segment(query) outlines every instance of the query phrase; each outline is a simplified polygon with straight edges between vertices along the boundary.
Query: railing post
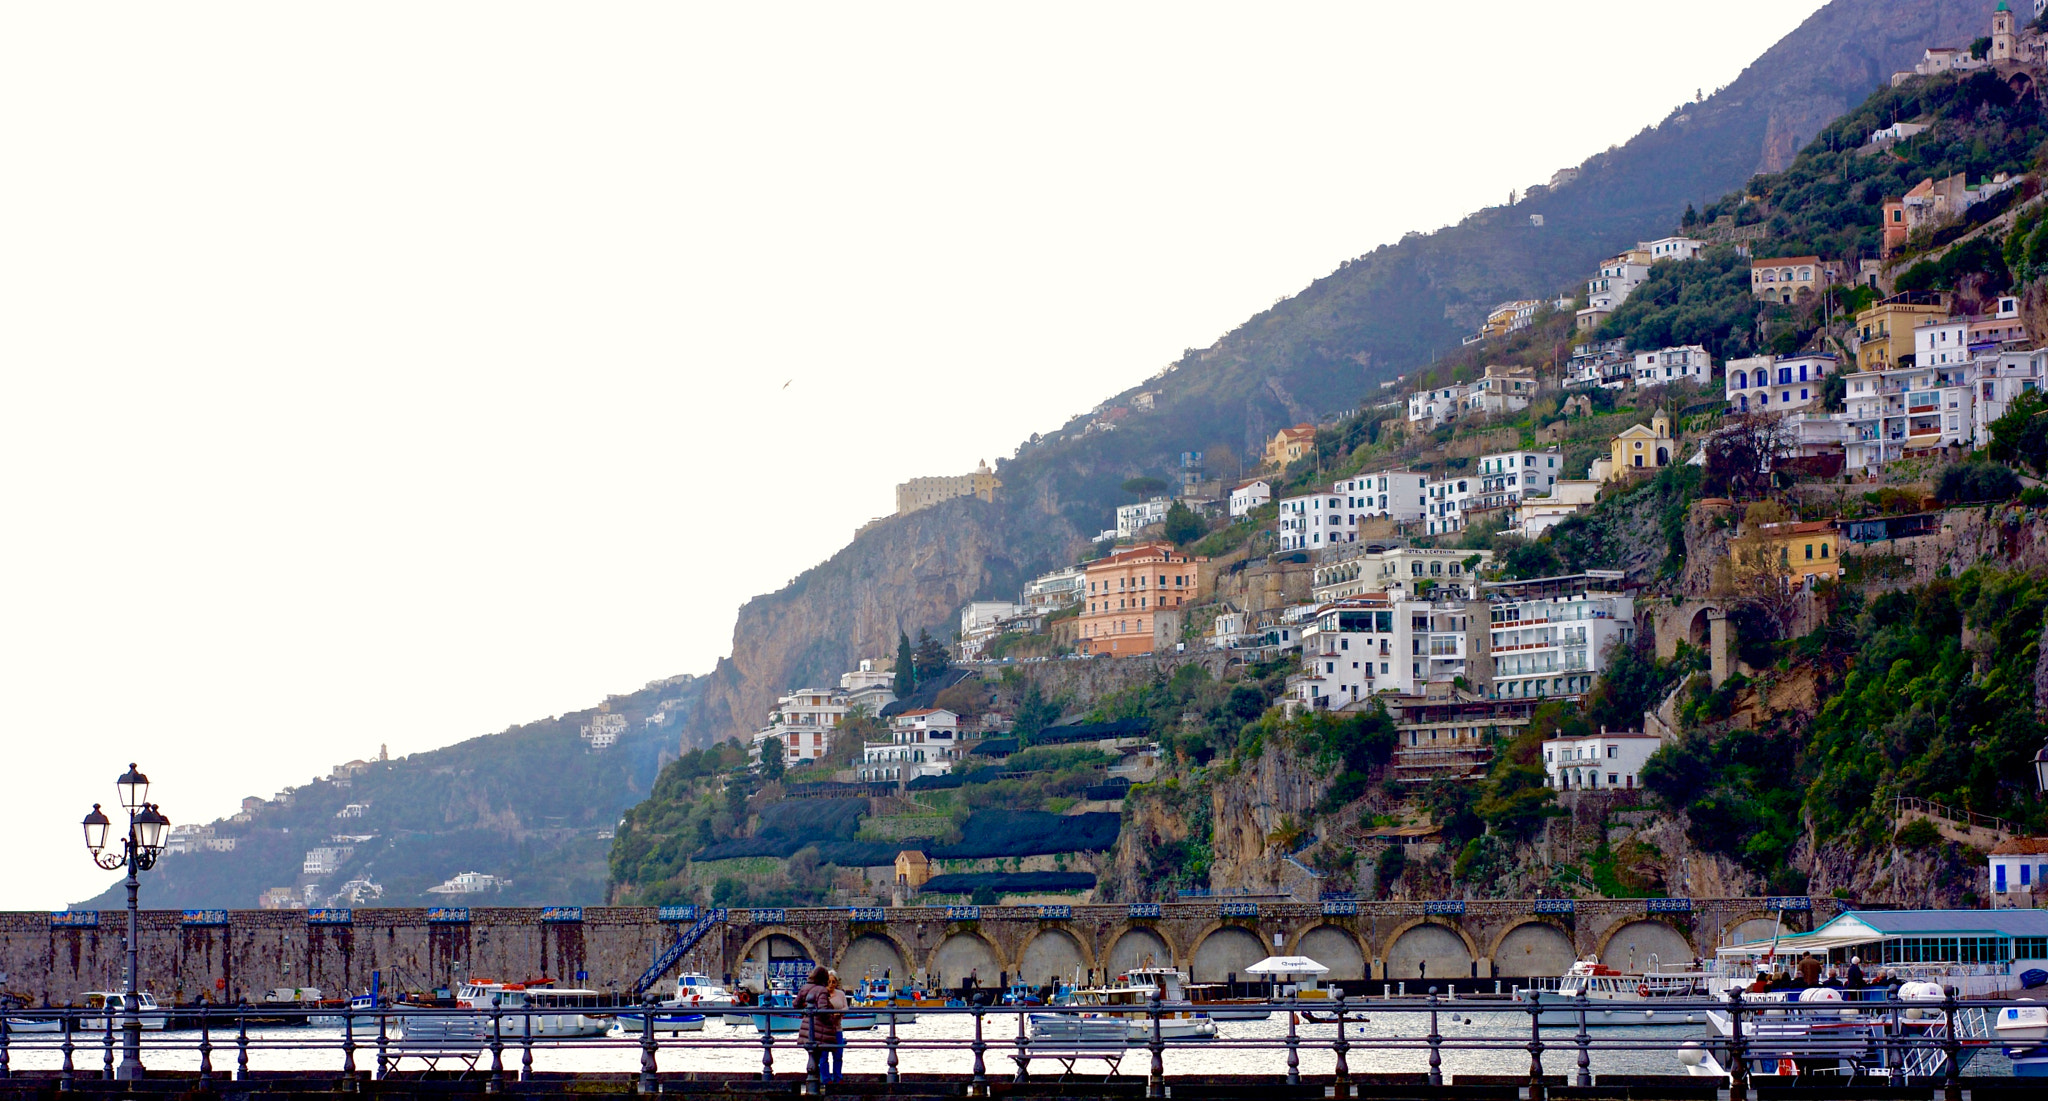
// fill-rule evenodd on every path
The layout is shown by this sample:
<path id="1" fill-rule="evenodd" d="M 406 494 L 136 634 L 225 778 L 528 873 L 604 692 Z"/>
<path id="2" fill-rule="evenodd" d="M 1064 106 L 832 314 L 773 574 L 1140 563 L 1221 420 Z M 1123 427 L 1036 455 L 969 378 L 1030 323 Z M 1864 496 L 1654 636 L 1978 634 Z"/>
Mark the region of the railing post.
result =
<path id="1" fill-rule="evenodd" d="M 1347 1010 L 1345 995 L 1341 991 L 1335 1001 L 1337 1032 L 1333 1049 L 1335 1057 L 1335 1097 L 1343 1098 L 1350 1096 L 1350 1073 L 1348 1063 L 1349 1044 L 1346 1029 L 1345 1015 Z"/>
<path id="2" fill-rule="evenodd" d="M 70 1089 L 75 1075 L 73 1054 L 74 1050 L 73 1035 L 77 1021 L 75 1017 L 67 1011 L 62 1019 L 62 1041 L 61 1045 L 62 1061 L 60 1072 L 60 1089 Z"/>
<path id="3" fill-rule="evenodd" d="M 9 1049 L 10 1036 L 7 1020 L 4 1013 L 0 1013 L 0 1079 L 10 1078 Z"/>
<path id="4" fill-rule="evenodd" d="M 518 1077 L 519 1082 L 531 1081 L 533 1069 L 532 1018 L 530 1012 L 522 1015 L 522 1033 L 521 1042 L 522 1050 L 521 1067 Z"/>
<path id="5" fill-rule="evenodd" d="M 1297 1027 L 1297 1015 L 1291 1003 L 1288 1012 L 1288 1029 L 1285 1042 L 1287 1050 L 1287 1085 L 1296 1086 L 1300 1084 L 1298 1047 L 1299 1049 L 1299 1039 Z"/>
<path id="6" fill-rule="evenodd" d="M 1441 1066 L 1441 1048 L 1442 1038 L 1439 1028 L 1437 987 L 1431 986 L 1429 990 L 1429 1033 L 1427 1038 L 1429 1046 L 1429 1081 L 1432 1087 L 1439 1087 L 1443 1084 Z"/>
<path id="7" fill-rule="evenodd" d="M 111 1008 L 103 1008 L 105 1029 L 103 1042 L 104 1056 L 103 1078 L 110 1081 L 115 1077 L 114 1070 L 113 1012 Z"/>
<path id="8" fill-rule="evenodd" d="M 898 1052 L 899 1040 L 897 1030 L 898 1023 L 897 1014 L 892 1011 L 888 1016 L 886 1079 L 891 1086 L 900 1082 Z"/>
<path id="9" fill-rule="evenodd" d="M 377 1056 L 375 1072 L 375 1078 L 380 1081 L 384 1079 L 387 1073 L 388 1039 L 388 1014 L 382 1006 L 377 1006 Z"/>
<path id="10" fill-rule="evenodd" d="M 1157 989 L 1149 1000 L 1148 1014 L 1150 1018 L 1150 1060 L 1146 1094 L 1147 1098 L 1165 1098 L 1164 1080 L 1163 1049 L 1160 1002 Z"/>
<path id="11" fill-rule="evenodd" d="M 490 1023 L 491 1027 L 490 1049 L 492 1058 L 491 1072 L 486 1082 L 486 1092 L 493 1093 L 503 1092 L 504 1074 L 502 1058 L 503 1046 L 501 1029 L 502 1021 L 501 995 L 494 994 L 491 999 Z"/>
<path id="12" fill-rule="evenodd" d="M 211 1059 L 212 1045 L 210 1039 L 210 1017 L 204 1005 L 201 1005 L 199 1015 L 201 1035 L 198 1049 L 200 1057 L 198 1084 L 203 1091 L 210 1086 L 213 1077 Z"/>
<path id="13" fill-rule="evenodd" d="M 1741 989 L 1735 988 L 1728 991 L 1730 1019 L 1729 1065 L 1730 1077 L 1730 1101 L 1743 1101 L 1747 1094 L 1748 1069 L 1746 1055 L 1746 1045 L 1742 1031 L 1743 1000 Z"/>
<path id="14" fill-rule="evenodd" d="M 1946 1064 L 1944 1073 L 1945 1079 L 1944 1094 L 1946 1101 L 1961 1101 L 1960 1064 L 1960 1021 L 1955 987 L 1945 987 L 1944 1009 L 1946 1020 L 1943 1047 Z"/>
<path id="15" fill-rule="evenodd" d="M 817 1038 L 817 1017 L 812 1009 L 805 1007 L 799 1010 L 801 1017 L 799 1023 L 800 1030 L 807 1026 L 811 1029 L 811 1039 L 802 1041 L 807 1053 L 807 1067 L 803 1092 L 814 1096 L 822 1093 L 822 1070 L 823 1050 Z"/>
<path id="16" fill-rule="evenodd" d="M 638 1092 L 642 1094 L 653 1094 L 658 1092 L 658 1043 L 655 1032 L 655 1021 L 657 1001 L 655 994 L 649 993 L 643 997 L 643 1025 L 641 1045 L 641 1063 Z M 528 1057 L 530 1068 L 530 1039 Z"/>
<path id="17" fill-rule="evenodd" d="M 344 1037 L 342 1046 L 343 1056 L 343 1071 L 345 1088 L 351 1091 L 358 1089 L 355 1056 L 356 1047 L 353 1035 L 353 1006 L 349 1005 L 343 1008 Z"/>
<path id="18" fill-rule="evenodd" d="M 248 1077 L 249 1051 L 249 1042 L 247 1024 L 247 1004 L 245 1000 L 237 1004 L 237 1069 L 235 1075 L 235 1081 L 246 1081 Z"/>
<path id="19" fill-rule="evenodd" d="M 1542 1056 L 1544 1048 L 1540 1031 L 1542 1007 L 1537 990 L 1532 986 L 1526 992 L 1529 1000 L 1530 1036 L 1527 1046 L 1530 1056 L 1528 1093 L 1530 1101 L 1540 1101 L 1544 1095 Z"/>
<path id="20" fill-rule="evenodd" d="M 1587 1018 L 1588 1002 L 1586 988 L 1582 985 L 1577 992 L 1575 1000 L 1578 1029 L 1575 1039 L 1578 1049 L 1576 1086 L 1589 1088 L 1592 1084 L 1590 1069 L 1590 1037 L 1587 1027 Z"/>
<path id="21" fill-rule="evenodd" d="M 1022 1006 L 1017 1006 L 1016 1067 L 1015 1081 L 1020 1083 L 1029 1081 L 1028 1069 L 1030 1041 L 1027 1032 L 1027 1014 Z"/>
<path id="22" fill-rule="evenodd" d="M 972 1010 L 974 1031 L 972 1049 L 974 1058 L 972 1078 L 969 1091 L 971 1095 L 986 1096 L 988 1092 L 985 1062 L 985 1054 L 987 1046 L 984 1039 L 983 1024 L 984 1008 L 976 1004 Z"/>
<path id="23" fill-rule="evenodd" d="M 762 1066 L 761 1080 L 765 1083 L 773 1081 L 774 1074 L 773 1063 L 773 1015 L 764 1012 L 759 1018 L 761 1022 Z M 768 1007 L 760 1006 L 765 1011 Z"/>

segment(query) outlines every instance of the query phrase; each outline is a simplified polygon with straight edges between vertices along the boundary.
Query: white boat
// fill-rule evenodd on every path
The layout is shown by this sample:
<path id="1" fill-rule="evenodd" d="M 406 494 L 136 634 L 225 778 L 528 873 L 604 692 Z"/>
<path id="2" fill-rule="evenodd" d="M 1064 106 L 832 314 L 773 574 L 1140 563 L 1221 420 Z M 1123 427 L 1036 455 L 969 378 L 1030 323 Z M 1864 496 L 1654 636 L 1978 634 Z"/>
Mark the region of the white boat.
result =
<path id="1" fill-rule="evenodd" d="M 309 1026 L 339 1028 L 347 1024 L 353 1036 L 374 1036 L 377 1031 L 376 1001 L 374 996 L 365 994 L 352 997 L 348 1004 L 348 1015 L 337 1012 L 313 1014 L 306 1019 Z"/>
<path id="2" fill-rule="evenodd" d="M 1133 1042 L 1149 1042 L 1155 1032 L 1151 1004 L 1155 998 L 1160 1002 L 1156 1026 L 1161 1040 L 1186 1041 L 1213 1039 L 1217 1035 L 1215 1022 L 1197 1012 L 1185 995 L 1186 975 L 1173 968 L 1145 967 L 1126 972 L 1116 985 L 1075 990 L 1073 1004 L 1093 1010 L 1084 1016 L 1115 1016 L 1125 1019 L 1128 1038 Z"/>
<path id="3" fill-rule="evenodd" d="M 113 1028 L 117 1030 L 125 1027 L 128 995 L 120 992 L 94 991 L 81 994 L 82 1005 L 89 1010 L 111 1011 L 113 1018 Z M 165 1028 L 167 1014 L 159 1010 L 153 996 L 145 991 L 134 995 L 140 1027 L 145 1030 L 161 1030 Z M 104 1031 L 107 1027 L 107 1019 L 105 1015 L 81 1017 L 78 1026 L 79 1031 Z"/>
<path id="4" fill-rule="evenodd" d="M 610 1030 L 618 1009 L 616 995 L 589 989 L 556 987 L 549 983 L 522 984 L 479 980 L 462 983 L 456 1000 L 467 1008 L 488 1012 L 494 1005 L 506 1011 L 525 1010 L 540 1011 L 503 1018 L 501 1033 L 507 1037 L 570 1038 L 602 1036 Z"/>
<path id="5" fill-rule="evenodd" d="M 1911 1005 L 1901 1010 L 1890 1007 L 1883 989 L 1845 991 L 1827 987 L 1744 994 L 1743 1032 L 1746 1070 L 1753 1080 L 1784 1081 L 1797 1076 L 1846 1076 L 1924 1078 L 1943 1075 L 1946 1059 L 1940 1043 L 1952 1027 L 1969 1039 L 1983 1022 L 1981 1009 L 1956 1014 L 1966 1020 L 1951 1022 L 1938 1004 Z M 1680 1063 L 1689 1076 L 1727 1078 L 1726 1049 L 1687 1043 L 1680 1051 Z M 1903 984 L 1895 995 L 1900 1003 L 1940 1003 L 1948 994 L 1938 983 L 1917 981 Z M 1719 1041 L 1732 1038 L 1731 1016 L 1724 1008 L 1706 1013 L 1712 1035 Z M 1966 1065 L 1984 1045 L 1967 1041 L 1959 1046 L 1959 1061 Z"/>
<path id="6" fill-rule="evenodd" d="M 675 996 L 662 1004 L 676 1006 L 689 1005 L 709 1011 L 729 1010 L 739 1003 L 734 992 L 714 981 L 707 974 L 696 972 L 685 972 L 678 975 Z"/>
<path id="7" fill-rule="evenodd" d="M 1686 1006 L 1685 1002 L 1697 1003 L 1710 997 L 1710 974 L 1696 970 L 1622 972 L 1589 959 L 1575 962 L 1554 988 L 1536 988 L 1529 991 L 1544 1008 L 1539 1021 L 1544 1026 L 1576 1026 L 1579 1018 L 1579 994 L 1584 992 L 1586 1025 L 1594 1027 L 1698 1023 L 1703 1012 L 1698 1005 Z"/>
<path id="8" fill-rule="evenodd" d="M 2048 1006 L 2029 1005 L 2003 1007 L 1999 1011 L 1991 1029 L 1998 1043 L 2004 1045 L 2003 1052 L 2013 1066 L 2015 1077 L 2048 1077 L 2048 1033 Z"/>
<path id="9" fill-rule="evenodd" d="M 62 1031 L 62 1019 L 53 1017 L 49 1018 L 27 1018 L 8 1015 L 5 1019 L 5 1028 L 9 1034 L 32 1033 L 53 1033 Z"/>

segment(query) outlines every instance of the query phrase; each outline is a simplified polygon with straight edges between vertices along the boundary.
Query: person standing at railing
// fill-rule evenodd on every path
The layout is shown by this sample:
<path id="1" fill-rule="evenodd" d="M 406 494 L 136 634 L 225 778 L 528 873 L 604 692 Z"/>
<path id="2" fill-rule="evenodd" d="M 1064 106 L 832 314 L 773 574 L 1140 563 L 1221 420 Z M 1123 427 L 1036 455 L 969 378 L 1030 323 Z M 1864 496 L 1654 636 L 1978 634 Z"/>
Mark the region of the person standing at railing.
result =
<path id="1" fill-rule="evenodd" d="M 1860 957 L 1851 956 L 1844 982 L 1845 989 L 1858 990 L 1864 989 L 1866 985 L 1865 977 L 1860 965 Z"/>
<path id="2" fill-rule="evenodd" d="M 839 989 L 836 975 L 822 965 L 814 968 L 807 982 L 796 994 L 796 1008 L 807 1010 L 800 1027 L 799 1039 L 811 1052 L 818 1065 L 821 1083 L 838 1081 L 843 1073 L 843 1055 L 842 1014 L 833 1010 L 843 1010 L 847 1004 L 844 992 Z"/>

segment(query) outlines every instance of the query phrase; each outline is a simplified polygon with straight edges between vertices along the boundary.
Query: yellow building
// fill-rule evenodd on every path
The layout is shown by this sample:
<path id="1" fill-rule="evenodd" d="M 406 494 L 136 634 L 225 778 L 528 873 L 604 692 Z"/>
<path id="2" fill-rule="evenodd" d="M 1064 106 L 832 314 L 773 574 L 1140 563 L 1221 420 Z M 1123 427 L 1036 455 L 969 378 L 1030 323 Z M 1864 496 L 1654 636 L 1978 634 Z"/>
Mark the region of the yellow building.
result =
<path id="1" fill-rule="evenodd" d="M 1789 522 L 1759 525 L 1754 533 L 1765 542 L 1778 562 L 1788 569 L 1790 578 L 1796 581 L 1829 580 L 1836 578 L 1839 567 L 1839 532 L 1833 521 Z"/>
<path id="2" fill-rule="evenodd" d="M 913 890 L 920 888 L 930 879 L 932 874 L 929 859 L 921 850 L 900 850 L 895 862 L 895 872 L 898 886 Z"/>
<path id="3" fill-rule="evenodd" d="M 1303 423 L 1279 431 L 1267 444 L 1265 457 L 1268 464 L 1277 468 L 1282 468 L 1310 453 L 1313 448 L 1316 429 L 1313 424 Z"/>
<path id="4" fill-rule="evenodd" d="M 914 478 L 896 487 L 897 515 L 904 515 L 927 508 L 952 499 L 971 496 L 993 503 L 995 492 L 1003 485 L 983 460 L 975 472 L 959 476 Z"/>
<path id="5" fill-rule="evenodd" d="M 1929 292 L 1904 292 L 1877 303 L 1856 315 L 1856 333 L 1861 343 L 1857 357 L 1857 369 L 1863 371 L 1883 370 L 1899 365 L 1900 358 L 1914 353 L 1914 329 L 1922 323 L 1948 321 L 1949 314 L 1945 295 Z"/>
<path id="6" fill-rule="evenodd" d="M 1539 300 L 1518 300 L 1503 303 L 1492 310 L 1480 330 L 1482 336 L 1490 338 L 1500 337 L 1529 326 L 1533 321 L 1535 313 L 1544 304 Z"/>
<path id="7" fill-rule="evenodd" d="M 1653 417 L 1649 426 L 1638 424 L 1625 429 L 1612 438 L 1610 452 L 1611 465 L 1607 473 L 1608 481 L 1638 475 L 1673 464 L 1677 443 L 1671 434 L 1669 415 L 1660 410 Z"/>

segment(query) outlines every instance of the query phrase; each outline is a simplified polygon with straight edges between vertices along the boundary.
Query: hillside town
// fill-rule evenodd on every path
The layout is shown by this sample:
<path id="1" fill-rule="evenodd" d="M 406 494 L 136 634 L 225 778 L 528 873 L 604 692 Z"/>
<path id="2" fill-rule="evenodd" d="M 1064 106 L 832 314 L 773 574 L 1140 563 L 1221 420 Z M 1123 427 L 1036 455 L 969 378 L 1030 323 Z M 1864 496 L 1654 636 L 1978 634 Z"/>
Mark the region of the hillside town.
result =
<path id="1" fill-rule="evenodd" d="M 1236 669 L 1284 663 L 1283 713 L 1386 714 L 1398 732 L 1388 775 L 1415 790 L 1443 779 L 1478 783 L 1543 702 L 1583 703 L 1614 664 L 1642 651 L 1696 653 L 1714 688 L 1750 669 L 1736 653 L 1738 588 L 1769 589 L 1784 638 L 1821 627 L 1844 576 L 1929 529 L 1929 473 L 1982 461 L 2024 397 L 2042 392 L 2048 355 L 2017 289 L 2001 278 L 1959 278 L 1928 287 L 1925 264 L 2038 215 L 2040 184 L 2026 172 L 1930 177 L 1879 204 L 1874 256 L 1835 256 L 1775 248 L 1766 223 L 1697 222 L 1609 258 L 1569 293 L 1504 302 L 1489 311 L 1455 372 L 1420 366 L 1358 408 L 1277 429 L 1219 465 L 1190 449 L 1161 477 L 1139 475 L 1080 560 L 963 606 L 942 645 L 950 675 L 995 683 L 1004 668 L 1066 662 L 1155 662 L 1216 654 Z M 772 746 L 793 782 L 908 787 L 986 765 L 1016 748 L 1014 713 L 936 706 L 931 692 L 905 699 L 889 655 L 877 653 L 827 687 L 792 686 L 750 741 L 753 761 Z M 1689 471 L 1727 497 L 1694 495 L 1693 513 L 1727 526 L 1710 562 L 1687 562 L 1690 591 L 1621 568 L 1529 569 L 1530 552 L 1657 479 Z M 1761 327 L 1793 318 L 1801 338 L 1716 350 L 1727 341 L 1642 344 L 1619 325 L 1636 295 L 1689 280 L 1688 270 L 1728 262 L 1730 249 Z M 1547 785 L 1560 792 L 1634 791 L 1655 750 L 1678 740 L 1684 701 L 1676 688 L 1621 730 L 1553 731 L 1540 747 Z M 1935 48 L 1894 86 L 1982 71 L 2029 92 L 2044 36 L 2001 10 L 1979 54 Z M 906 482 L 897 499 L 929 508 L 937 496 L 994 499 L 1000 481 L 983 474 Z M 1150 388 L 1097 407 L 1082 432 L 1112 432 L 1155 409 L 1164 391 Z M 1873 518 L 1864 507 L 1816 515 L 1818 487 L 1857 501 L 1893 486 L 1911 510 Z M 1863 136 L 1867 156 L 1940 135 L 1942 122 L 1894 121 Z M 1569 333 L 1546 358 L 1532 334 Z"/>
<path id="2" fill-rule="evenodd" d="M 663 777 L 620 821 L 527 829 L 610 846 L 611 896 L 650 902 L 822 899 L 862 906 L 917 896 L 1107 898 L 1228 888 L 1308 900 L 1474 890 L 1479 867 L 1505 883 L 1514 844 L 1525 891 L 1691 890 L 1708 865 L 1721 888 L 1804 890 L 1785 853 L 1812 840 L 1784 766 L 1733 793 L 1678 790 L 1671 761 L 1707 761 L 1731 732 L 1816 727 L 1876 625 L 1868 611 L 1919 586 L 1943 587 L 1998 556 L 1957 550 L 1960 529 L 2015 555 L 2020 514 L 2048 506 L 2048 331 L 2048 198 L 2028 144 L 1972 153 L 1984 112 L 2036 104 L 2048 69 L 2048 33 L 2000 5 L 1987 36 L 1960 47 L 1937 46 L 1794 164 L 1553 286 L 1468 312 L 1477 329 L 1440 355 L 1379 371 L 1348 408 L 1247 424 L 1241 437 L 1173 435 L 1149 458 L 1107 463 L 1075 536 L 1054 556 L 999 546 L 1020 568 L 975 591 L 950 589 L 944 609 L 819 647 L 704 741 L 675 743 L 688 677 L 558 720 L 584 767 L 645 755 Z M 348 906 L 386 896 L 367 859 L 395 843 L 394 808 L 350 788 L 382 755 L 315 781 L 333 820 L 288 844 L 297 879 L 262 892 L 265 908 Z M 1246 851 L 1227 858 L 1199 834 L 1175 841 L 1161 820 L 1226 814 L 1232 775 L 1336 725 L 1380 747 L 1328 767 L 1354 776 L 1344 795 L 1277 812 L 1271 791 L 1245 797 Z M 1014 469 L 982 462 L 969 472 L 907 479 L 855 543 L 894 523 L 942 528 L 1010 502 Z M 2027 831 L 2004 818 L 1994 837 L 1952 826 L 1968 784 L 1950 780 L 1917 814 L 1967 840 L 1981 899 L 2033 900 Z M 1761 804 L 1778 807 L 1719 840 L 1667 833 L 1623 876 L 1603 823 L 1618 815 Z M 1175 408 L 1177 367 L 1069 422 L 1063 441 L 1126 439 Z M 184 857 L 234 853 L 298 797 L 290 788 L 219 824 L 178 829 L 170 851 Z M 531 877 L 459 860 L 410 877 L 412 897 L 504 897 Z M 1808 188 L 1816 149 L 1875 181 L 1846 198 Z M 824 822 L 834 799 L 861 801 L 862 812 Z M 1116 837 L 1168 837 L 1137 852 Z"/>

